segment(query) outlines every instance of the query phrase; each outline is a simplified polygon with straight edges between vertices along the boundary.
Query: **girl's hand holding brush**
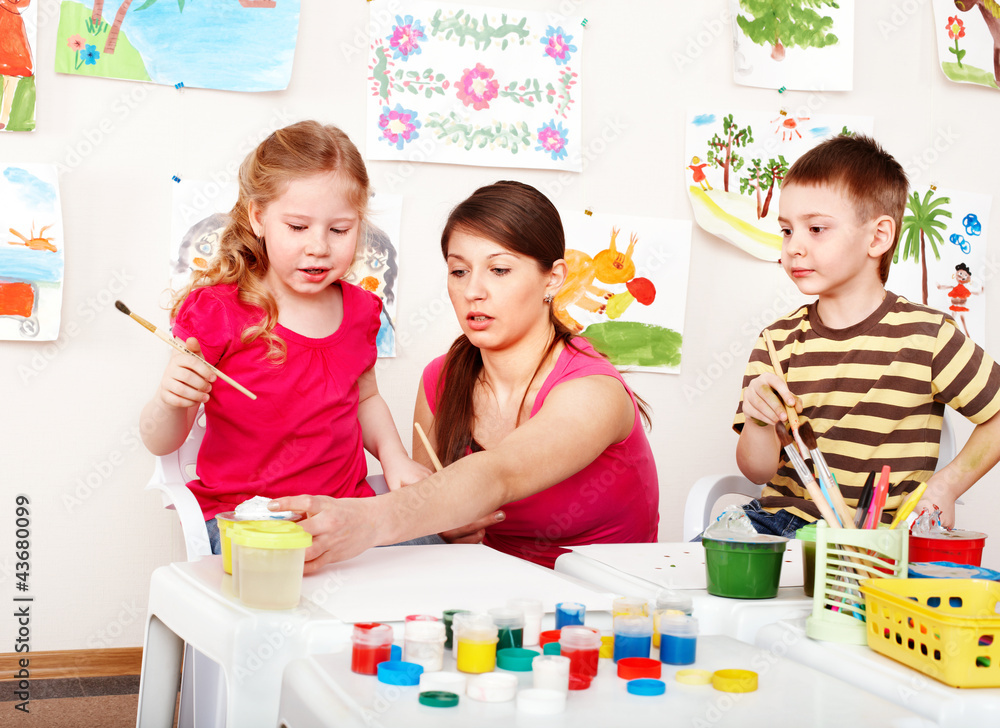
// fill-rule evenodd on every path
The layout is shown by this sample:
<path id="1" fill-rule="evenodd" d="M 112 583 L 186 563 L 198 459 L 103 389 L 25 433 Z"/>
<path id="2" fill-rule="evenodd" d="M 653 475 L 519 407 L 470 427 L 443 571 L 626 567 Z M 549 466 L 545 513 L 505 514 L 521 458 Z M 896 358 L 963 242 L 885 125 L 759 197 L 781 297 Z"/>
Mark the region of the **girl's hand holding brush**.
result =
<path id="1" fill-rule="evenodd" d="M 195 407 L 208 401 L 212 386 L 217 376 L 209 365 L 200 359 L 183 352 L 174 350 L 158 388 L 157 394 L 161 402 L 168 407 L 181 408 Z M 201 352 L 198 340 L 191 336 L 185 343 L 191 352 L 200 356 Z"/>

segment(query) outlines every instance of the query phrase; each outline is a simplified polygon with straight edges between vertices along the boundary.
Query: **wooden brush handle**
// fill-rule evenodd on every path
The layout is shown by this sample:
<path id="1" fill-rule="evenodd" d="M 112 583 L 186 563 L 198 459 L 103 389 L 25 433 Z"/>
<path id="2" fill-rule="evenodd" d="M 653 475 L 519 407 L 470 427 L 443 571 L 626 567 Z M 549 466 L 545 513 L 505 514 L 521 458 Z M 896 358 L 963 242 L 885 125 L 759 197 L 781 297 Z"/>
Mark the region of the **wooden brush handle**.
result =
<path id="1" fill-rule="evenodd" d="M 787 384 L 769 330 L 765 329 L 763 333 L 772 368 L 778 377 Z M 788 405 L 783 397 L 778 396 L 785 409 L 789 424 L 793 431 L 797 431 L 800 425 L 798 414 L 793 406 Z"/>
<path id="2" fill-rule="evenodd" d="M 206 364 L 217 376 L 225 381 L 242 393 L 253 400 L 257 399 L 256 395 L 223 372 L 205 360 L 204 358 L 193 352 L 182 342 L 177 338 L 157 328 L 154 332 L 161 339 L 172 346 L 177 350 L 192 356 Z"/>

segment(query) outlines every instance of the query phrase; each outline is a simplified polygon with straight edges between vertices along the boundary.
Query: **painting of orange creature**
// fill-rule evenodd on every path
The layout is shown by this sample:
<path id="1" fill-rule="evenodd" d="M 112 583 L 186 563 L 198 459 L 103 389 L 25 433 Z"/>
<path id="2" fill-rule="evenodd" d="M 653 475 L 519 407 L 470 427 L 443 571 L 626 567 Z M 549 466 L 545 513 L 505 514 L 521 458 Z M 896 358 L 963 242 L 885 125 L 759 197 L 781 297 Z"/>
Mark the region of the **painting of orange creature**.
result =
<path id="1" fill-rule="evenodd" d="M 593 258 L 585 252 L 567 248 L 565 258 L 569 272 L 566 281 L 554 300 L 554 309 L 557 317 L 574 332 L 582 332 L 583 326 L 568 311 L 569 306 L 575 306 L 594 313 L 604 314 L 608 301 L 615 292 L 594 284 L 595 280 L 609 284 L 625 283 L 635 276 L 635 267 L 632 256 L 638 237 L 633 233 L 630 237 L 630 244 L 624 253 L 619 252 L 616 247 L 620 229 L 612 227 L 609 247 L 597 253 Z"/>

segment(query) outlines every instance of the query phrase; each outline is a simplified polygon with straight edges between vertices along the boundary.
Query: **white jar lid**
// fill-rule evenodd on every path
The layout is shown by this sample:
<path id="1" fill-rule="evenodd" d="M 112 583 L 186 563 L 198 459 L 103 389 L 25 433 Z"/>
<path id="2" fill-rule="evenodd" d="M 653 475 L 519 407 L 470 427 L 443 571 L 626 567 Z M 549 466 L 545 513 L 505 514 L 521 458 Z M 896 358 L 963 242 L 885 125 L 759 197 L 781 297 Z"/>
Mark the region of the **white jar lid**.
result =
<path id="1" fill-rule="evenodd" d="M 551 715 L 565 712 L 567 694 L 556 690 L 531 688 L 520 691 L 517 695 L 516 702 L 517 711 L 535 715 Z"/>
<path id="2" fill-rule="evenodd" d="M 420 675 L 419 688 L 420 692 L 429 691 L 442 691 L 454 693 L 458 695 L 465 693 L 467 680 L 466 675 L 455 672 L 443 671 L 425 672 Z"/>
<path id="3" fill-rule="evenodd" d="M 468 677 L 466 692 L 467 696 L 472 699 L 484 702 L 505 702 L 515 698 L 519 681 L 517 675 L 509 673 L 484 673 Z"/>

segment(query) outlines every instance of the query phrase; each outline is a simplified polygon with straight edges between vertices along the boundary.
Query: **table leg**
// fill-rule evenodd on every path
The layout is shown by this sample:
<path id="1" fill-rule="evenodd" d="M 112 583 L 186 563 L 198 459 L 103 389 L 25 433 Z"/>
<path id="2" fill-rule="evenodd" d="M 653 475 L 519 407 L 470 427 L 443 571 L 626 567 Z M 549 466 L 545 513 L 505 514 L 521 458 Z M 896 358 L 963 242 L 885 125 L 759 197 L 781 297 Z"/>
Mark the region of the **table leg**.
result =
<path id="1" fill-rule="evenodd" d="M 136 728 L 172 728 L 180 681 L 184 642 L 152 613 L 147 620 L 146 636 L 142 660 Z"/>

